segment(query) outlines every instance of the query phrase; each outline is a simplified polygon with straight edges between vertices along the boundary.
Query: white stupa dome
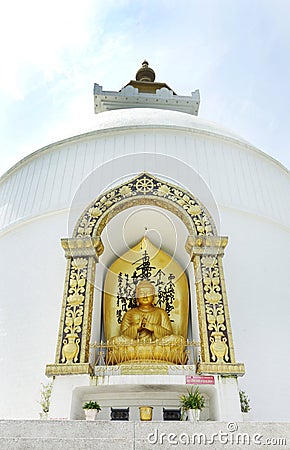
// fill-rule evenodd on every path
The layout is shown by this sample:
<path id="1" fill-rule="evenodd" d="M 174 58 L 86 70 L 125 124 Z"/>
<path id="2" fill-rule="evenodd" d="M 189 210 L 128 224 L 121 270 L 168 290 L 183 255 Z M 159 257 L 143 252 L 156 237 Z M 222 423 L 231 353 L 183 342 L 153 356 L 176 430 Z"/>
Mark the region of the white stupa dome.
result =
<path id="1" fill-rule="evenodd" d="M 289 194 L 286 181 L 290 173 L 278 162 L 235 134 L 215 124 L 191 115 L 179 112 L 146 108 L 107 111 L 96 116 L 96 130 L 60 141 L 38 150 L 22 160 L 2 176 L 0 189 L 2 228 L 29 217 L 47 212 L 69 207 L 71 201 L 80 183 L 92 171 L 105 163 L 126 155 L 154 154 L 170 156 L 187 164 L 202 176 L 219 203 L 244 209 L 280 221 L 286 225 L 290 222 L 289 209 L 285 208 L 281 196 L 276 197 L 276 190 Z M 113 167 L 107 177 L 107 181 L 111 182 L 130 173 L 130 167 L 123 168 L 118 164 L 115 174 Z M 176 167 L 170 168 L 169 162 L 167 167 L 163 167 L 162 171 L 173 171 L 176 179 Z M 275 192 L 267 186 L 269 179 L 275 180 Z M 136 171 L 141 169 L 139 162 Z"/>

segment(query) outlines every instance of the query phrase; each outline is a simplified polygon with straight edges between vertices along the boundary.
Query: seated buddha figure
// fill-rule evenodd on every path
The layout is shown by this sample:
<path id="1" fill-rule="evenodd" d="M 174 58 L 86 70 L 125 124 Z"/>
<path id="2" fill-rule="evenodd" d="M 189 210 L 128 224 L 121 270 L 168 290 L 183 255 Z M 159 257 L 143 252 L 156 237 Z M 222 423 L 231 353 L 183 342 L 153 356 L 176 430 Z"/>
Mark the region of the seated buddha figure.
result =
<path id="1" fill-rule="evenodd" d="M 110 347 L 112 363 L 116 363 L 126 361 L 140 360 L 147 361 L 162 361 L 172 363 L 180 364 L 184 363 L 185 356 L 184 353 L 185 339 L 181 336 L 174 335 L 170 318 L 165 310 L 154 305 L 155 292 L 153 284 L 145 280 L 138 283 L 136 290 L 137 307 L 131 309 L 126 312 L 121 323 L 120 336 L 113 337 L 110 341 Z"/>

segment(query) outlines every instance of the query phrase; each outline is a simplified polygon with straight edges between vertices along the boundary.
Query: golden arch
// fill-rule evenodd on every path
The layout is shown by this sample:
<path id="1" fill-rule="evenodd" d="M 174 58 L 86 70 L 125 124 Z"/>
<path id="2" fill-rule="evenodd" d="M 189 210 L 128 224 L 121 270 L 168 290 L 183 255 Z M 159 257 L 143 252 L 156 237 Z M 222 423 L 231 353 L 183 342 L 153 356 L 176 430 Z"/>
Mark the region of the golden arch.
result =
<path id="1" fill-rule="evenodd" d="M 99 197 L 89 205 L 81 216 L 77 223 L 72 236 L 76 238 L 89 237 L 100 237 L 104 228 L 111 219 L 120 212 L 128 208 L 138 205 L 154 205 L 171 211 L 181 219 L 189 231 L 189 235 L 200 236 L 217 236 L 217 231 L 213 219 L 203 204 L 189 192 L 181 188 L 159 179 L 147 173 L 142 173 L 136 177 L 108 191 Z"/>

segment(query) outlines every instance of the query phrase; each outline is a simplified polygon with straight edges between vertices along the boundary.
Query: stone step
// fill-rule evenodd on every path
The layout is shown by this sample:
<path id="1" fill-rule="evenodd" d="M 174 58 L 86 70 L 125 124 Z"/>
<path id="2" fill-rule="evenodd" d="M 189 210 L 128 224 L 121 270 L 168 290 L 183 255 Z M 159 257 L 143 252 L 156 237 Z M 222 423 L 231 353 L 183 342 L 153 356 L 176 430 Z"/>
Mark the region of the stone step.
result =
<path id="1" fill-rule="evenodd" d="M 127 422 L 113 422 L 104 420 L 89 421 L 81 420 L 0 420 L 0 437 L 11 437 L 16 438 L 20 437 L 25 438 L 60 438 L 64 439 L 81 438 L 85 438 L 83 437 L 101 439 L 110 437 L 111 438 L 125 439 L 129 436 L 134 436 L 134 422 L 125 421 Z M 115 428 L 116 423 L 118 424 L 118 432 L 115 436 L 111 433 Z"/>
<path id="2" fill-rule="evenodd" d="M 221 450 L 225 448 L 235 450 L 249 448 L 253 449 L 270 448 L 290 450 L 290 428 L 289 423 L 273 423 L 243 422 L 239 423 L 229 422 L 201 422 L 195 423 L 178 421 L 170 422 L 132 422 L 98 420 L 93 422 L 65 420 L 0 420 L 0 450 L 121 450 L 162 450 L 192 448 L 198 449 Z"/>
<path id="3" fill-rule="evenodd" d="M 1 450 L 59 450 L 57 449 L 66 450 L 113 450 L 111 449 L 131 450 L 135 449 L 133 440 L 122 439 L 124 440 L 116 439 L 111 439 L 107 438 L 103 439 L 93 438 L 50 438 L 0 438 L 0 446 Z"/>
<path id="4" fill-rule="evenodd" d="M 2 420 L 0 423 L 0 450 L 7 450 L 91 450 L 109 450 L 114 449 L 129 450 L 134 449 L 134 422 L 128 422 L 91 421 L 44 420 Z"/>

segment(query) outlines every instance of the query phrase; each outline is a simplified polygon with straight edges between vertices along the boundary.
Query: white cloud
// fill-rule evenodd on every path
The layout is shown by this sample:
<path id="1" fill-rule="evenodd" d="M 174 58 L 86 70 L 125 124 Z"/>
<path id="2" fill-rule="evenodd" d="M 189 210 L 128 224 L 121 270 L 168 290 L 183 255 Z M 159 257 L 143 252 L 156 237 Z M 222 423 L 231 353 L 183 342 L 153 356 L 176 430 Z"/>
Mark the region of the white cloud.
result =
<path id="1" fill-rule="evenodd" d="M 0 51 L 3 64 L 0 73 L 0 89 L 15 98 L 23 98 L 27 92 L 34 87 L 36 83 L 42 83 L 49 80 L 57 73 L 62 72 L 65 68 L 67 59 L 72 58 L 72 51 L 78 52 L 88 44 L 91 30 L 90 11 L 93 5 L 93 0 L 83 0 L 82 2 L 70 0 L 63 0 L 59 1 L 53 0 L 46 2 L 34 0 L 28 0 L 24 2 L 15 0 L 10 0 L 2 10 L 0 18 Z"/>

